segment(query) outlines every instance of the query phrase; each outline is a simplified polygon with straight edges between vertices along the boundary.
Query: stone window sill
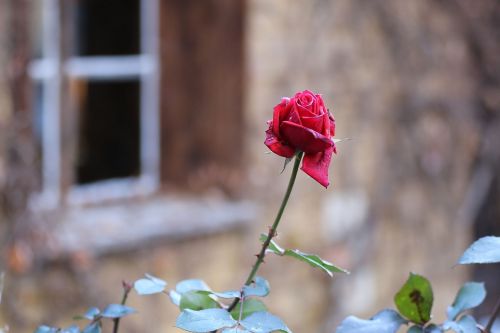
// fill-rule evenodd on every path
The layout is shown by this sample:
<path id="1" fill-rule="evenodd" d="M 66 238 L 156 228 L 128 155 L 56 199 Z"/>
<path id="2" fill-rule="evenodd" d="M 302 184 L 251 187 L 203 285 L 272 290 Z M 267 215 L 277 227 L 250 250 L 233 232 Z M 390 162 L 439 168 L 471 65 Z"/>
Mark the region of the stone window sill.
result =
<path id="1" fill-rule="evenodd" d="M 98 255 L 135 249 L 150 243 L 165 240 L 174 240 L 226 231 L 244 226 L 249 222 L 255 219 L 257 208 L 255 204 L 248 201 L 230 201 L 222 198 L 204 197 L 181 197 L 170 195 L 158 195 L 158 196 L 97 206 L 81 207 L 76 206 L 63 209 L 57 213 L 56 222 L 47 230 L 50 235 L 50 245 L 46 247 L 44 251 L 47 257 L 58 258 L 66 256 L 76 252 L 83 251 Z"/>

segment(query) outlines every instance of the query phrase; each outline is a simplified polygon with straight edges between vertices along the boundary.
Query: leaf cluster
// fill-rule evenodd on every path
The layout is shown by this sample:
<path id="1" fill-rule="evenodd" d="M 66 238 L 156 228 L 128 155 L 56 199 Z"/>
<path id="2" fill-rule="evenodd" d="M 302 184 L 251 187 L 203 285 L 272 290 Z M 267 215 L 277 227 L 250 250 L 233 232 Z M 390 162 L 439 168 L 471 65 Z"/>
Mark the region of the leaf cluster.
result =
<path id="1" fill-rule="evenodd" d="M 291 332 L 281 319 L 268 312 L 267 308 L 263 302 L 256 298 L 268 296 L 270 289 L 268 281 L 261 277 L 256 277 L 252 284 L 244 287 L 240 290 L 231 290 L 220 292 L 213 291 L 204 281 L 196 279 L 183 280 L 176 285 L 175 289 L 169 291 L 168 293 L 172 302 L 179 307 L 181 312 L 176 321 L 176 326 L 190 332 L 207 332 L 220 330 L 225 333 L 238 332 L 242 333 L 249 332 L 258 333 L 277 332 Z M 229 312 L 229 302 L 238 297 L 240 301 L 233 310 Z"/>
<path id="2" fill-rule="evenodd" d="M 411 273 L 409 277 L 405 283 L 395 295 L 394 300 L 397 310 L 387 309 L 381 311 L 368 320 L 361 319 L 354 316 L 350 316 L 344 319 L 337 329 L 335 333 L 396 333 L 402 325 L 409 325 L 407 333 L 440 333 L 451 331 L 458 333 L 476 333 L 485 332 L 472 315 L 465 312 L 480 305 L 486 297 L 486 291 L 483 283 L 477 282 L 467 282 L 459 290 L 453 302 L 447 309 L 447 320 L 441 324 L 431 323 L 431 312 L 434 299 L 431 284 L 424 276 Z M 459 260 L 458 264 L 500 263 L 500 237 L 489 236 L 481 238 L 475 242 L 467 249 Z"/>
<path id="3" fill-rule="evenodd" d="M 113 320 L 124 317 L 128 315 L 136 312 L 136 310 L 128 306 L 117 304 L 110 304 L 101 310 L 95 307 L 90 307 L 84 315 L 75 316 L 74 320 L 87 320 L 90 322 L 82 329 L 75 324 L 65 328 L 60 328 L 43 325 L 39 326 L 35 331 L 35 333 L 102 333 L 102 319 L 111 319 Z"/>

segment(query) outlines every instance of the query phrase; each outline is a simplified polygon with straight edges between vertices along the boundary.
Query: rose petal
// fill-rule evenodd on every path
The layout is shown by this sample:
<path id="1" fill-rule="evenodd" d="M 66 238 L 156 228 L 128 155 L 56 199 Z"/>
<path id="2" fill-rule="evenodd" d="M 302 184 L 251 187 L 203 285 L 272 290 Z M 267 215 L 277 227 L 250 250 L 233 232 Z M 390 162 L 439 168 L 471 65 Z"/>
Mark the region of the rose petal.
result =
<path id="1" fill-rule="evenodd" d="M 307 116 L 308 117 L 313 117 L 317 115 L 311 110 L 303 107 L 297 104 L 296 100 L 294 98 L 294 104 L 292 105 L 292 109 L 296 110 L 301 117 Z"/>
<path id="2" fill-rule="evenodd" d="M 329 179 L 328 175 L 329 167 L 331 160 L 332 154 L 335 148 L 331 147 L 322 152 L 314 154 L 305 154 L 303 160 L 301 169 L 307 174 L 319 183 L 326 188 L 329 186 Z"/>
<path id="3" fill-rule="evenodd" d="M 319 133 L 300 125 L 288 121 L 284 121 L 280 126 L 280 131 L 282 134 L 283 138 L 289 145 L 302 151 L 307 154 L 316 153 L 321 152 L 328 148 L 333 146 L 333 141 L 329 138 Z"/>
<path id="4" fill-rule="evenodd" d="M 284 97 L 281 102 L 274 107 L 273 118 L 273 130 L 275 134 L 278 138 L 280 137 L 279 128 L 279 124 L 288 117 L 291 107 L 290 103 L 290 99 L 286 97 Z"/>
<path id="5" fill-rule="evenodd" d="M 335 129 L 336 127 L 335 120 L 332 114 L 328 111 L 329 118 L 330 122 L 330 134 L 332 137 L 335 136 Z"/>
<path id="6" fill-rule="evenodd" d="M 329 117 L 330 116 L 326 113 L 323 113 L 322 116 L 323 125 L 323 129 L 322 133 L 324 133 L 326 137 L 327 136 L 331 137 L 331 133 L 330 128 L 331 123 Z"/>
<path id="7" fill-rule="evenodd" d="M 324 116 L 322 115 L 317 115 L 319 116 L 311 117 L 302 117 L 302 125 L 319 133 L 324 133 Z"/>
<path id="8" fill-rule="evenodd" d="M 289 116 L 287 120 L 291 122 L 295 123 L 299 125 L 302 125 L 302 122 L 300 117 L 297 111 L 298 110 L 292 109 L 289 114 Z"/>
<path id="9" fill-rule="evenodd" d="M 292 158 L 295 153 L 295 149 L 289 146 L 284 144 L 278 139 L 274 133 L 273 129 L 272 124 L 266 132 L 266 138 L 264 143 L 271 151 L 280 156 L 281 156 L 288 158 Z"/>

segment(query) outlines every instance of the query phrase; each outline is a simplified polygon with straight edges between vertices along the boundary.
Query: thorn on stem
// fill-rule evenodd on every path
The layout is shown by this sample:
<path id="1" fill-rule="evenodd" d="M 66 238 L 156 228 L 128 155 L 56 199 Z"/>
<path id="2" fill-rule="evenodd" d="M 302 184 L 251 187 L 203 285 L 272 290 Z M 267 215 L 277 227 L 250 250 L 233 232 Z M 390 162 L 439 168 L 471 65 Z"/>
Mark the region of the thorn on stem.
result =
<path id="1" fill-rule="evenodd" d="M 277 231 L 272 229 L 272 226 L 268 226 L 269 232 L 270 237 L 273 238 L 277 236 Z"/>
<path id="2" fill-rule="evenodd" d="M 131 283 L 124 280 L 122 280 L 122 285 L 124 292 L 129 293 L 132 288 L 133 287 Z"/>

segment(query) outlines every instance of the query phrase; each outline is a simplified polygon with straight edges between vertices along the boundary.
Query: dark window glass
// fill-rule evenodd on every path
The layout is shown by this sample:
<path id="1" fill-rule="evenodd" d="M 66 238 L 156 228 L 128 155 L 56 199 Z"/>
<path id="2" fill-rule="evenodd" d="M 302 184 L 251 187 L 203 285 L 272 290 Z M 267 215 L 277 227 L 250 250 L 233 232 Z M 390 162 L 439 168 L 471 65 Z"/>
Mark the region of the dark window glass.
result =
<path id="1" fill-rule="evenodd" d="M 101 180 L 134 176 L 138 175 L 140 171 L 140 160 L 139 143 L 140 139 L 139 114 L 139 82 L 89 82 L 86 95 L 81 103 L 79 115 L 79 139 L 77 153 L 76 179 L 78 184 L 83 184 Z"/>
<path id="2" fill-rule="evenodd" d="M 76 35 L 74 39 L 74 53 L 78 55 L 115 55 L 136 54 L 140 53 L 140 24 L 139 20 L 140 12 L 140 7 L 139 0 L 76 0 L 74 11 L 76 25 L 75 30 Z"/>
<path id="3" fill-rule="evenodd" d="M 42 8 L 42 1 L 34 1 L 30 3 L 31 7 L 31 12 L 29 25 L 30 27 L 30 39 L 31 57 L 35 59 L 42 57 L 42 51 L 43 31 Z"/>

